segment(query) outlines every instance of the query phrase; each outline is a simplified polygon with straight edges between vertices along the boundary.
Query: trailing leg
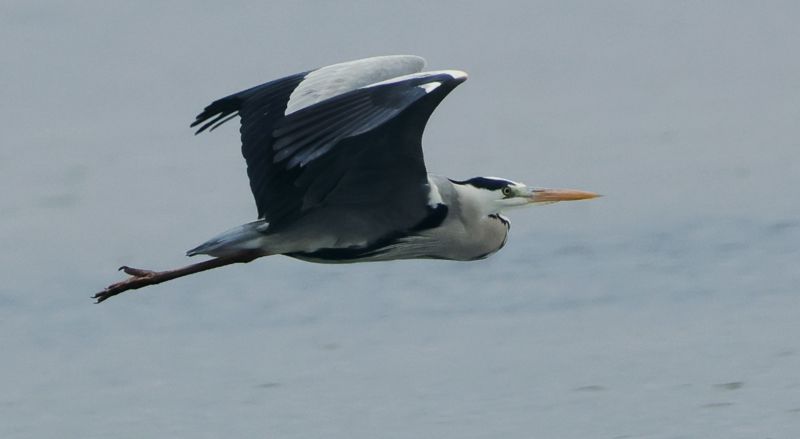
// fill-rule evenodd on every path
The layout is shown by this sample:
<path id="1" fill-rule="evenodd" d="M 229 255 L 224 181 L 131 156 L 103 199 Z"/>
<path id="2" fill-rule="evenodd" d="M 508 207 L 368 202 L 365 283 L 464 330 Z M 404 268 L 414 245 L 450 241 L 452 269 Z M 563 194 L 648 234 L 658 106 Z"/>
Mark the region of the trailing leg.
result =
<path id="1" fill-rule="evenodd" d="M 107 287 L 102 291 L 91 297 L 97 301 L 94 303 L 100 303 L 111 297 L 129 290 L 138 289 L 147 286 L 157 284 L 188 275 L 236 263 L 247 263 L 259 257 L 264 256 L 264 253 L 248 251 L 228 256 L 215 258 L 176 269 L 163 271 L 157 271 L 145 270 L 123 266 L 118 269 L 131 276 L 127 279 L 111 285 Z"/>

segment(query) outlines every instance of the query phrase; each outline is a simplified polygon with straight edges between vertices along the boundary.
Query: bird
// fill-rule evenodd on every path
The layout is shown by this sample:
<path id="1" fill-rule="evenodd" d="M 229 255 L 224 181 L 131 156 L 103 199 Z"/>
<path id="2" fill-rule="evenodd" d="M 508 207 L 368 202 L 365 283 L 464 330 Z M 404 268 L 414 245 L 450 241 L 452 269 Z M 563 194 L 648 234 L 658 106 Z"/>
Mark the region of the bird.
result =
<path id="1" fill-rule="evenodd" d="M 120 293 L 235 263 L 247 263 L 264 256 L 281 255 L 316 263 L 348 263 L 410 259 L 432 259 L 471 261 L 484 259 L 501 249 L 506 242 L 511 222 L 502 213 L 519 207 L 599 197 L 596 193 L 578 190 L 534 187 L 504 178 L 480 177 L 458 180 L 428 173 L 423 155 L 422 140 L 424 129 L 433 111 L 452 90 L 467 79 L 467 73 L 457 70 L 424 71 L 425 59 L 412 55 L 386 55 L 339 63 L 283 77 L 213 101 L 191 123 L 197 134 L 212 130 L 239 115 L 241 146 L 258 215 L 256 220 L 228 230 L 186 252 L 187 256 L 205 255 L 211 258 L 179 269 L 156 271 L 120 266 L 129 277 L 91 296 L 98 304 Z"/>

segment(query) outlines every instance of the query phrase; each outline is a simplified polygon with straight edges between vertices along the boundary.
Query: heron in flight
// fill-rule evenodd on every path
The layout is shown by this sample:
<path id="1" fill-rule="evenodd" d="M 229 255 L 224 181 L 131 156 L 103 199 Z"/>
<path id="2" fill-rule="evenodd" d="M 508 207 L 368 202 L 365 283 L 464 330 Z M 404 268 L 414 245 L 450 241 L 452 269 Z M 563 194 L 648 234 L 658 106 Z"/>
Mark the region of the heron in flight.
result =
<path id="1" fill-rule="evenodd" d="M 130 277 L 92 296 L 98 303 L 123 292 L 234 263 L 247 263 L 264 256 L 282 255 L 313 262 L 331 263 L 377 261 L 420 258 L 468 261 L 486 258 L 505 246 L 510 222 L 501 213 L 521 206 L 594 198 L 597 194 L 575 190 L 538 188 L 502 178 L 480 177 L 459 181 L 426 172 L 421 143 L 424 127 L 435 108 L 455 87 L 467 79 L 467 74 L 457 70 L 423 71 L 425 60 L 414 55 L 376 57 L 341 63 L 288 76 L 221 98 L 208 105 L 191 124 L 198 132 L 211 131 L 237 115 L 241 118 L 241 142 L 250 184 L 258 212 L 258 220 L 231 229 L 186 252 L 188 256 L 205 255 L 213 258 L 177 269 L 162 271 L 120 267 Z"/>

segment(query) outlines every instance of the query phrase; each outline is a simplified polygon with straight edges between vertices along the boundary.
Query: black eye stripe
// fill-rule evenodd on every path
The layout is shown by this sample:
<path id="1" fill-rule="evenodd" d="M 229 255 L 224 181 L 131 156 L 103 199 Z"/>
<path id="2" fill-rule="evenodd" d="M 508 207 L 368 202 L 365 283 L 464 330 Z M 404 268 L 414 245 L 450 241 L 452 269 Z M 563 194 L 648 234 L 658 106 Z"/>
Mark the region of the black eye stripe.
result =
<path id="1" fill-rule="evenodd" d="M 499 190 L 514 184 L 513 182 L 506 180 L 482 177 L 476 177 L 464 181 L 460 181 L 450 180 L 454 183 L 463 185 L 468 184 L 473 186 L 477 188 L 481 188 L 491 190 Z"/>

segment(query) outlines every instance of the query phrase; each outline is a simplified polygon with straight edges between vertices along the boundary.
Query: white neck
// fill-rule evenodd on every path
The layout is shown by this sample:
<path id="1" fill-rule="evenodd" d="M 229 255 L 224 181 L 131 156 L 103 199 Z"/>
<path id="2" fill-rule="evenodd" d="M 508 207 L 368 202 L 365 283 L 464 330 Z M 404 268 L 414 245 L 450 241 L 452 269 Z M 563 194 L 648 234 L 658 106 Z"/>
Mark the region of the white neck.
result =
<path id="1" fill-rule="evenodd" d="M 452 184 L 455 190 L 463 209 L 465 212 L 474 211 L 477 215 L 481 217 L 499 213 L 499 205 L 497 202 L 497 195 L 487 190 L 477 188 L 468 184 L 464 185 L 460 184 Z"/>

